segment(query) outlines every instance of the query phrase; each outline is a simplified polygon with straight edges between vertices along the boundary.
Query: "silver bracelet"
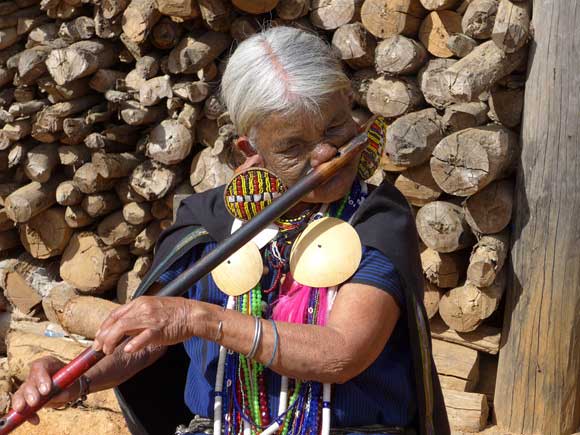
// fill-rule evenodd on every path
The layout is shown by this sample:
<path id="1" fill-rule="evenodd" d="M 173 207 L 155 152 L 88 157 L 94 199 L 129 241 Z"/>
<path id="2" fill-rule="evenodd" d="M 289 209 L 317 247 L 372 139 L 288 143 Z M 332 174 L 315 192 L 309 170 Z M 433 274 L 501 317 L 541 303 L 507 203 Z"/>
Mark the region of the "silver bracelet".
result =
<path id="1" fill-rule="evenodd" d="M 255 316 L 255 329 L 253 341 L 251 349 L 247 355 L 245 356 L 249 359 L 255 358 L 254 357 L 260 344 L 262 333 L 262 324 L 259 317 Z"/>

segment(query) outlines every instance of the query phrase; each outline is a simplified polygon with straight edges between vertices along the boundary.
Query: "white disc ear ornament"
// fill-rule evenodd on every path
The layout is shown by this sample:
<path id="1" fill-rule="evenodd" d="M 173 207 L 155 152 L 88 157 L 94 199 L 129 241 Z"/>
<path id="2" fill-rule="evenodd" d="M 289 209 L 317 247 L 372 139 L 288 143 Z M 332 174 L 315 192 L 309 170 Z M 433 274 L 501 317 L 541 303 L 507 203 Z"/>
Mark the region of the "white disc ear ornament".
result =
<path id="1" fill-rule="evenodd" d="M 217 286 L 221 291 L 230 296 L 239 296 L 249 291 L 259 283 L 263 273 L 263 261 L 258 247 L 254 242 L 250 241 L 213 270 L 211 274 Z"/>
<path id="2" fill-rule="evenodd" d="M 300 284 L 316 288 L 336 286 L 344 282 L 354 274 L 358 268 L 362 257 L 362 247 L 360 239 L 354 228 L 346 222 L 336 218 L 326 217 L 310 223 L 293 244 L 290 256 L 290 270 L 294 279 Z"/>

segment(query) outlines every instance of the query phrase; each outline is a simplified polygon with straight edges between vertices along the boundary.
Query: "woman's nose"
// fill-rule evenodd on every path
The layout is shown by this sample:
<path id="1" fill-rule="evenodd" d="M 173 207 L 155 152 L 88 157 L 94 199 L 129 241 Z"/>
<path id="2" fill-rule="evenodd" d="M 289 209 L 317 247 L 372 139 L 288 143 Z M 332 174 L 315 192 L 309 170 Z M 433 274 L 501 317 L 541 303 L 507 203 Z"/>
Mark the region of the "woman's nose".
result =
<path id="1" fill-rule="evenodd" d="M 310 158 L 310 167 L 314 168 L 321 164 L 326 162 L 333 158 L 338 152 L 337 148 L 331 144 L 327 142 L 323 142 L 316 145 L 316 146 L 311 153 Z"/>

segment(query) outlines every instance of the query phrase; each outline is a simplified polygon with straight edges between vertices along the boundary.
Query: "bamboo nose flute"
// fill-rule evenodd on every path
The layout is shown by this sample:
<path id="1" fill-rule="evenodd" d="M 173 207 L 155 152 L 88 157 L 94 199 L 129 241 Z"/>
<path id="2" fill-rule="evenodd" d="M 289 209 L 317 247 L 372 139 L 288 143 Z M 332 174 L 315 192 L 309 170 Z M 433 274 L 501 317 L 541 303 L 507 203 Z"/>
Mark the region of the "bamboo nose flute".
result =
<path id="1" fill-rule="evenodd" d="M 178 296 L 186 292 L 192 285 L 210 272 L 248 242 L 256 235 L 277 218 L 281 216 L 293 207 L 307 194 L 328 180 L 342 168 L 367 145 L 367 129 L 376 118 L 372 116 L 358 134 L 340 149 L 339 155 L 315 168 L 249 222 L 221 243 L 213 250 L 160 290 L 156 296 Z M 81 376 L 105 356 L 103 352 L 88 348 L 52 376 L 52 388 L 49 394 L 41 397 L 38 405 L 34 407 L 26 407 L 22 414 L 11 409 L 0 421 L 0 435 L 8 434 L 27 420 L 30 416 L 38 411 L 56 395 L 70 386 Z"/>

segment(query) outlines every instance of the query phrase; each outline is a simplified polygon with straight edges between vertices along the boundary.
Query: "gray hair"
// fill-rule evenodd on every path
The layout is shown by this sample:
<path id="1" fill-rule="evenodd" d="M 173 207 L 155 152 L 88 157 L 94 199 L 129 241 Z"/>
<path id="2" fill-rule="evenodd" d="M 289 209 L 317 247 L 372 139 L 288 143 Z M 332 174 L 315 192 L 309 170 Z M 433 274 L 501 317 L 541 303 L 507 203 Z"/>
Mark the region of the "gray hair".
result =
<path id="1" fill-rule="evenodd" d="M 350 89 L 350 82 L 342 69 L 341 64 L 329 45 L 315 35 L 295 28 L 282 26 L 269 29 L 252 36 L 241 43 L 230 57 L 221 82 L 221 96 L 228 109 L 231 118 L 239 134 L 252 138 L 252 130 L 264 119 L 273 114 L 291 115 L 302 114 L 312 117 L 321 115 L 321 104 L 336 91 Z"/>

